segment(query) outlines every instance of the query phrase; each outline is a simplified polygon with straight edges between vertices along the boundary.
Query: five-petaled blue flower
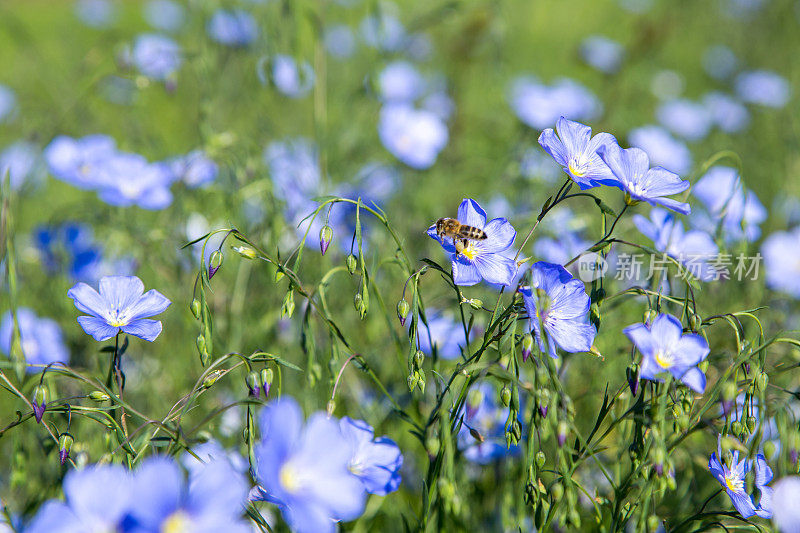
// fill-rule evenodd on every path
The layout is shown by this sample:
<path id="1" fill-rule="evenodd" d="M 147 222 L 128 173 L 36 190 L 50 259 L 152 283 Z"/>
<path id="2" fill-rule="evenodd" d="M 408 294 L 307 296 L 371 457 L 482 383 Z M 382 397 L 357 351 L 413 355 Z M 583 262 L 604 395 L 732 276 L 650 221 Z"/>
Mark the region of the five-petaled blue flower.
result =
<path id="1" fill-rule="evenodd" d="M 64 342 L 61 327 L 52 319 L 36 316 L 33 310 L 21 306 L 17 311 L 17 319 L 19 330 L 21 346 L 27 365 L 26 372 L 31 373 L 43 371 L 41 366 L 35 367 L 29 365 L 47 365 L 53 363 L 60 363 L 67 364 L 69 360 L 69 352 Z M 10 355 L 13 332 L 13 316 L 9 310 L 3 317 L 0 327 L 0 352 Z"/>
<path id="2" fill-rule="evenodd" d="M 646 380 L 660 381 L 659 376 L 668 372 L 699 394 L 704 391 L 706 383 L 705 374 L 696 366 L 710 354 L 708 344 L 702 336 L 692 333 L 683 335 L 681 322 L 670 314 L 659 314 L 650 324 L 642 323 L 629 326 L 623 330 L 643 356 L 639 375 Z"/>
<path id="3" fill-rule="evenodd" d="M 597 153 L 600 147 L 609 144 L 616 144 L 616 139 L 608 133 L 599 133 L 592 137 L 591 128 L 580 123 L 569 120 L 562 116 L 557 120 L 555 132 L 552 128 L 545 129 L 539 137 L 539 143 L 556 161 L 570 177 L 582 189 L 588 189 L 602 184 L 609 185 L 617 185 L 617 179 Z"/>
<path id="4" fill-rule="evenodd" d="M 345 417 L 340 420 L 340 430 L 345 439 L 351 444 L 351 458 L 348 466 L 351 473 L 362 482 L 366 491 L 372 494 L 384 496 L 397 490 L 401 482 L 400 469 L 403 463 L 403 457 L 396 443 L 387 437 L 374 438 L 373 428 L 364 421 Z"/>
<path id="5" fill-rule="evenodd" d="M 690 211 L 689 204 L 664 197 L 684 191 L 689 188 L 690 182 L 681 179 L 678 175 L 661 167 L 650 168 L 648 154 L 639 148 L 622 149 L 618 144 L 609 144 L 601 146 L 598 150 L 601 158 L 610 168 L 618 180 L 615 185 L 624 191 L 635 201 L 645 201 L 653 205 L 660 205 L 687 215 Z"/>
<path id="6" fill-rule="evenodd" d="M 366 494 L 362 481 L 351 473 L 349 467 L 353 456 L 350 444 L 341 433 L 338 422 L 321 412 L 311 415 L 305 425 L 299 405 L 292 398 L 282 398 L 267 405 L 260 414 L 261 439 L 256 449 L 256 478 L 259 484 L 251 493 L 251 499 L 269 501 L 280 505 L 284 517 L 292 530 L 301 533 L 333 533 L 339 520 L 352 520 L 361 515 L 364 509 Z"/>
<path id="7" fill-rule="evenodd" d="M 437 234 L 435 224 L 427 230 L 427 234 L 441 244 L 444 249 L 450 256 L 452 263 L 452 271 L 455 284 L 464 286 L 475 285 L 482 279 L 490 283 L 505 285 L 511 285 L 517 270 L 516 261 L 504 253 L 510 249 L 516 236 L 516 232 L 506 218 L 495 218 L 488 222 L 486 212 L 473 199 L 464 199 L 458 209 L 458 222 L 484 230 L 487 236 L 486 240 L 469 240 L 463 249 L 457 254 L 453 240 L 447 237 L 443 239 Z"/>
<path id="8" fill-rule="evenodd" d="M 752 496 L 747 493 L 746 486 L 746 476 L 753 465 L 751 460 L 746 457 L 739 461 L 739 452 L 735 450 L 732 453 L 732 458 L 730 466 L 721 462 L 718 457 L 722 456 L 721 451 L 718 444 L 718 450 L 710 456 L 708 465 L 711 472 L 726 491 L 735 507 L 744 519 L 755 515 L 768 519 L 772 517 L 772 495 L 773 489 L 767 485 L 772 480 L 773 474 L 763 454 L 758 454 L 755 459 L 755 477 L 754 481 L 755 487 L 760 493 L 760 501 L 757 507 L 754 503 Z"/>
<path id="9" fill-rule="evenodd" d="M 152 342 L 157 338 L 163 328 L 161 322 L 147 318 L 160 314 L 172 303 L 164 295 L 154 289 L 144 293 L 144 285 L 137 276 L 106 276 L 99 280 L 99 294 L 95 289 L 84 283 L 78 283 L 68 291 L 68 296 L 73 299 L 76 306 L 80 311 L 92 316 L 81 316 L 77 319 L 84 331 L 98 341 L 103 341 L 115 336 L 120 331 Z"/>
<path id="10" fill-rule="evenodd" d="M 533 333 L 542 352 L 546 352 L 552 357 L 557 357 L 556 347 L 570 353 L 585 352 L 590 350 L 596 334 L 596 328 L 588 322 L 590 300 L 581 281 L 575 279 L 563 266 L 539 261 L 531 267 L 531 286 L 520 289 Z"/>

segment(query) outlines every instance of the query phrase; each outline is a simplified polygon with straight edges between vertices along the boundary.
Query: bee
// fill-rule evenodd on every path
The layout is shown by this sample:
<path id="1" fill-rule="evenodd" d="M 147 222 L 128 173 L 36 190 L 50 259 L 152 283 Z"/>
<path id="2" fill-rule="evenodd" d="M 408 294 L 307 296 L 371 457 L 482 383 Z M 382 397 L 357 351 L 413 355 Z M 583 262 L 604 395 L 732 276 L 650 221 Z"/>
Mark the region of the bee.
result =
<path id="1" fill-rule="evenodd" d="M 486 232 L 479 228 L 461 223 L 457 219 L 449 218 L 441 218 L 435 223 L 437 235 L 443 240 L 446 238 L 451 238 L 457 254 L 461 254 L 468 245 L 470 240 L 482 241 L 488 238 Z"/>

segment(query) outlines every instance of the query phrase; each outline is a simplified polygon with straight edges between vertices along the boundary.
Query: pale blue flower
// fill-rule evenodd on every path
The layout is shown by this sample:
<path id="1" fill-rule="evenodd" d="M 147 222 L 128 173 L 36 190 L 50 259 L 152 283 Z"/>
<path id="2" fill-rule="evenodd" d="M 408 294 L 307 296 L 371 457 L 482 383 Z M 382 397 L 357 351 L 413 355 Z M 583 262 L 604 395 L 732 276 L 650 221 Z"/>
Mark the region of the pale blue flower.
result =
<path id="1" fill-rule="evenodd" d="M 219 169 L 217 164 L 205 154 L 204 150 L 196 149 L 184 156 L 176 159 L 170 163 L 172 172 L 176 179 L 183 181 L 187 187 L 192 188 L 204 187 L 211 183 L 216 179 Z"/>
<path id="2" fill-rule="evenodd" d="M 622 62 L 624 55 L 624 47 L 618 42 L 605 36 L 599 35 L 593 35 L 586 38 L 582 41 L 580 49 L 582 57 L 587 64 L 600 71 L 609 74 L 618 71 Z"/>
<path id="3" fill-rule="evenodd" d="M 426 169 L 434 164 L 439 154 L 448 142 L 448 130 L 444 122 L 435 114 L 425 110 L 417 109 L 407 104 L 387 104 L 381 109 L 378 129 L 380 138 L 385 148 L 401 161 L 411 167 L 419 170 Z"/>
<path id="4" fill-rule="evenodd" d="M 775 232 L 765 239 L 761 249 L 764 259 L 764 264 L 767 286 L 774 290 L 783 292 L 796 298 L 800 298 L 800 226 L 788 232 Z"/>
<path id="5" fill-rule="evenodd" d="M 108 158 L 99 169 L 99 182 L 96 186 L 99 198 L 110 205 L 127 207 L 135 205 L 147 210 L 160 210 L 169 206 L 173 198 L 170 187 L 175 178 L 170 165 L 163 163 L 150 163 L 144 157 L 137 154 L 119 153 L 112 157 Z"/>
<path id="6" fill-rule="evenodd" d="M 510 102 L 515 113 L 522 122 L 535 129 L 540 131 L 554 124 L 562 116 L 570 120 L 583 121 L 589 121 L 598 117 L 602 111 L 602 105 L 596 97 L 584 86 L 573 80 L 564 78 L 556 80 L 552 85 L 547 85 L 532 77 L 519 77 L 512 83 Z"/>
<path id="7" fill-rule="evenodd" d="M 168 32 L 174 32 L 178 30 L 183 26 L 185 19 L 185 10 L 183 6 L 174 0 L 149 0 L 144 7 L 144 17 L 148 24 L 156 29 Z"/>
<path id="8" fill-rule="evenodd" d="M 121 332 L 138 337 L 151 342 L 157 338 L 162 329 L 162 322 L 148 318 L 164 312 L 171 303 L 164 295 L 153 289 L 145 293 L 142 281 L 136 276 L 107 276 L 99 280 L 99 292 L 81 281 L 67 292 L 78 310 L 91 316 L 81 316 L 77 318 L 84 331 L 98 341 L 103 341 L 113 337 Z"/>
<path id="9" fill-rule="evenodd" d="M 678 175 L 661 167 L 650 168 L 650 163 L 647 153 L 638 148 L 623 149 L 616 144 L 606 144 L 599 148 L 600 157 L 609 167 L 618 181 L 615 185 L 625 192 L 635 201 L 644 201 L 654 205 L 660 205 L 687 215 L 690 211 L 689 204 L 665 197 L 682 192 L 690 187 L 690 182 L 681 179 Z"/>
<path id="10" fill-rule="evenodd" d="M 685 175 L 690 172 L 692 165 L 692 156 L 687 146 L 682 142 L 672 137 L 668 131 L 658 126 L 650 125 L 631 130 L 628 135 L 628 140 L 631 146 L 640 148 L 647 153 L 652 164 L 660 166 L 679 175 Z"/>
<path id="11" fill-rule="evenodd" d="M 661 104 L 656 111 L 656 116 L 661 124 L 676 134 L 690 141 L 699 141 L 707 136 L 712 126 L 712 115 L 704 104 L 681 98 L 667 101 Z"/>
<path id="12" fill-rule="evenodd" d="M 326 28 L 324 35 L 324 40 L 326 48 L 331 55 L 338 59 L 345 59 L 351 57 L 355 51 L 356 47 L 355 37 L 352 30 L 347 25 L 339 24 Z"/>
<path id="13" fill-rule="evenodd" d="M 175 41 L 166 36 L 155 34 L 143 34 L 136 37 L 131 54 L 131 59 L 134 66 L 145 76 L 162 81 L 173 76 L 182 63 L 181 48 Z"/>
<path id="14" fill-rule="evenodd" d="M 561 116 L 556 123 L 556 131 L 549 127 L 543 131 L 538 139 L 540 144 L 562 168 L 567 175 L 583 190 L 601 185 L 617 185 L 618 180 L 598 154 L 598 150 L 605 145 L 616 144 L 616 140 L 612 135 L 602 132 L 592 137 L 590 127 L 567 119 Z"/>
<path id="15" fill-rule="evenodd" d="M 735 507 L 742 517 L 746 519 L 755 515 L 767 519 L 772 517 L 772 497 L 773 489 L 767 485 L 772 480 L 773 474 L 763 454 L 758 454 L 753 462 L 746 457 L 739 461 L 739 450 L 732 451 L 732 463 L 728 465 L 721 462 L 717 454 L 722 457 L 719 445 L 716 453 L 712 453 L 708 465 L 710 471 L 725 490 Z M 753 466 L 755 471 L 755 489 L 760 492 L 760 503 L 756 506 L 751 495 L 747 493 L 746 476 Z"/>
<path id="16" fill-rule="evenodd" d="M 712 122 L 721 130 L 726 133 L 735 133 L 743 130 L 750 124 L 750 114 L 746 107 L 740 102 L 734 98 L 724 93 L 715 91 L 706 94 L 703 100 L 703 104 L 707 109 L 711 116 Z"/>
<path id="17" fill-rule="evenodd" d="M 13 116 L 12 112 L 16 109 L 16 97 L 14 91 L 4 85 L 0 84 L 0 123 L 4 122 Z"/>
<path id="18" fill-rule="evenodd" d="M 539 261 L 531 266 L 531 286 L 519 288 L 529 319 L 531 329 L 541 352 L 557 358 L 557 347 L 569 353 L 587 352 L 591 349 L 596 333 L 595 327 L 588 322 L 590 299 L 586 293 L 583 282 L 575 279 L 563 266 Z"/>
<path id="19" fill-rule="evenodd" d="M 753 241 L 757 240 L 761 233 L 759 225 L 767 219 L 767 212 L 753 191 L 746 189 L 736 169 L 723 166 L 715 166 L 710 168 L 693 187 L 692 194 L 702 202 L 708 211 L 709 220 L 704 224 L 702 218 L 696 219 L 697 224 L 709 231 L 714 232 L 718 224 L 721 224 L 725 240 L 729 242 L 742 240 Z"/>
<path id="20" fill-rule="evenodd" d="M 74 7 L 76 16 L 86 25 L 94 28 L 101 29 L 109 26 L 117 19 L 117 7 L 115 3 L 110 0 L 78 0 Z"/>
<path id="21" fill-rule="evenodd" d="M 800 531 L 800 508 L 797 504 L 800 500 L 800 477 L 795 475 L 782 478 L 773 485 L 774 491 L 772 498 L 773 520 L 778 529 L 784 533 L 796 533 Z"/>
<path id="22" fill-rule="evenodd" d="M 393 15 L 384 10 L 380 10 L 380 15 L 371 15 L 363 19 L 360 24 L 360 33 L 365 43 L 372 48 L 388 52 L 394 52 L 400 50 L 404 45 L 407 38 L 405 28 L 401 22 Z"/>
<path id="23" fill-rule="evenodd" d="M 436 232 L 435 223 L 427 230 L 427 234 L 439 243 L 451 259 L 454 284 L 465 286 L 475 285 L 483 280 L 493 284 L 511 285 L 517 271 L 517 266 L 513 258 L 505 254 L 511 249 L 517 233 L 506 218 L 496 218 L 487 222 L 487 215 L 478 203 L 470 199 L 464 199 L 459 206 L 457 220 L 461 223 L 484 230 L 487 236 L 486 240 L 469 240 L 461 253 L 456 253 L 455 245 L 452 238 L 441 238 Z"/>
<path id="24" fill-rule="evenodd" d="M 250 13 L 239 9 L 233 10 L 218 9 L 213 14 L 207 25 L 207 32 L 213 40 L 221 44 L 234 47 L 244 47 L 249 45 L 257 39 L 259 33 L 256 21 Z"/>
<path id="25" fill-rule="evenodd" d="M 293 98 L 301 98 L 309 94 L 314 85 L 315 78 L 314 71 L 310 64 L 306 60 L 298 64 L 291 56 L 279 54 L 273 58 L 272 67 L 272 80 L 276 88 L 284 95 Z"/>
<path id="26" fill-rule="evenodd" d="M 410 63 L 406 61 L 396 61 L 388 64 L 380 73 L 377 82 L 381 97 L 384 102 L 405 103 L 412 103 L 420 97 L 425 89 L 425 81 L 417 69 Z"/>
<path id="27" fill-rule="evenodd" d="M 27 364 L 26 372 L 30 373 L 41 372 L 44 368 L 29 365 L 47 365 L 53 363 L 60 363 L 67 364 L 69 360 L 69 352 L 65 343 L 61 329 L 54 320 L 37 316 L 33 310 L 25 307 L 19 307 L 16 311 L 22 350 Z M 0 352 L 10 355 L 12 337 L 13 333 L 13 318 L 10 311 L 4 314 L 0 328 Z"/>
<path id="28" fill-rule="evenodd" d="M 76 187 L 89 190 L 96 189 L 102 181 L 102 171 L 107 161 L 117 155 L 115 142 L 111 137 L 104 135 L 89 135 L 79 139 L 63 136 L 56 137 L 45 149 L 44 154 L 51 174 L 56 178 Z"/>
<path id="29" fill-rule="evenodd" d="M 708 344 L 702 336 L 693 333 L 683 334 L 683 327 L 678 319 L 668 314 L 660 314 L 650 323 L 641 323 L 626 327 L 623 332 L 634 344 L 642 356 L 639 374 L 641 378 L 653 381 L 662 381 L 662 376 L 667 373 L 671 374 L 697 393 L 703 393 L 706 385 L 706 377 L 697 365 L 709 355 Z"/>
<path id="30" fill-rule="evenodd" d="M 368 493 L 384 496 L 398 489 L 401 481 L 400 469 L 403 463 L 403 457 L 396 443 L 387 437 L 374 438 L 374 429 L 362 420 L 355 420 L 345 417 L 340 420 L 340 431 L 351 447 L 351 456 L 348 467 L 351 473 L 359 479 Z"/>
<path id="31" fill-rule="evenodd" d="M 444 360 L 452 360 L 461 356 L 464 342 L 464 334 L 463 325 L 452 318 L 430 308 L 426 313 L 427 325 L 419 319 L 417 327 L 418 345 L 420 350 L 428 356 L 436 355 Z"/>
<path id="32" fill-rule="evenodd" d="M 42 175 L 43 171 L 40 149 L 34 144 L 27 141 L 17 141 L 4 149 L 0 154 L 0 183 L 4 180 L 7 172 L 12 190 L 17 190 L 25 183 L 37 182 Z"/>
<path id="33" fill-rule="evenodd" d="M 520 173 L 525 177 L 531 179 L 537 179 L 551 184 L 556 182 L 559 177 L 563 176 L 561 167 L 550 157 L 537 147 L 532 147 L 527 149 L 522 153 L 519 164 L 520 166 Z"/>
<path id="34" fill-rule="evenodd" d="M 704 70 L 712 77 L 719 80 L 728 79 L 736 70 L 739 63 L 738 59 L 735 54 L 728 46 L 718 44 L 707 48 L 703 55 L 702 61 Z"/>

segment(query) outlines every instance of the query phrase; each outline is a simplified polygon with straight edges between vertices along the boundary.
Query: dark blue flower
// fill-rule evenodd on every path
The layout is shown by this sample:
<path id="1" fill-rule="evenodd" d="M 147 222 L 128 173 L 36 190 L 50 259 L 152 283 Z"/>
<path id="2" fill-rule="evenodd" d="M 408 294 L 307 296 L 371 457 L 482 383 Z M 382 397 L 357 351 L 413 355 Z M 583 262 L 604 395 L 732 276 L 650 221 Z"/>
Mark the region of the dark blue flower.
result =
<path id="1" fill-rule="evenodd" d="M 760 493 L 760 503 L 756 506 L 751 495 L 747 493 L 746 484 L 746 478 L 748 473 L 753 466 L 753 462 L 745 456 L 740 462 L 738 450 L 733 451 L 730 465 L 721 463 L 717 454 L 721 457 L 721 451 L 718 445 L 718 451 L 710 456 L 708 465 L 709 469 L 725 490 L 737 510 L 743 518 L 749 518 L 755 515 L 767 519 L 772 517 L 772 488 L 767 485 L 772 480 L 773 474 L 763 454 L 758 454 L 755 459 L 755 477 L 754 481 L 755 487 Z"/>
<path id="2" fill-rule="evenodd" d="M 42 366 L 34 367 L 30 365 L 46 365 L 58 362 L 66 364 L 69 362 L 69 352 L 64 342 L 61 329 L 53 319 L 37 317 L 32 309 L 22 307 L 17 309 L 17 316 L 22 350 L 26 360 L 28 373 L 42 372 Z M 0 322 L 0 351 L 6 355 L 10 355 L 12 337 L 13 333 L 13 319 L 10 311 L 3 316 L 2 324 Z"/>
<path id="3" fill-rule="evenodd" d="M 617 179 L 597 153 L 600 147 L 610 144 L 616 144 L 616 139 L 608 133 L 599 133 L 591 138 L 591 128 L 582 124 L 567 119 L 561 116 L 556 123 L 556 132 L 551 128 L 545 129 L 539 137 L 539 143 L 555 160 L 575 183 L 579 185 L 581 189 L 588 189 L 602 184 L 611 185 L 617 185 Z"/>
<path id="4" fill-rule="evenodd" d="M 618 180 L 617 186 L 624 191 L 634 201 L 645 201 L 653 205 L 661 205 L 687 215 L 690 211 L 689 204 L 664 197 L 684 191 L 689 188 L 690 182 L 682 180 L 678 175 L 661 167 L 650 168 L 648 154 L 638 148 L 623 149 L 616 144 L 607 144 L 599 147 L 599 153 L 604 162 L 608 165 Z"/>
<path id="5" fill-rule="evenodd" d="M 176 461 L 171 458 L 158 456 L 147 459 L 133 474 L 130 490 L 131 502 L 123 530 L 133 533 L 180 532 L 203 532 L 228 531 L 238 533 L 248 533 L 252 531 L 251 526 L 241 518 L 247 499 L 248 490 L 245 477 L 227 460 L 214 460 L 194 469 L 186 481 Z"/>
<path id="6" fill-rule="evenodd" d="M 591 349 L 596 333 L 595 327 L 588 323 L 590 300 L 581 281 L 575 279 L 563 266 L 540 261 L 531 266 L 531 286 L 520 289 L 525 307 L 529 317 L 530 327 L 537 341 L 540 350 L 547 353 L 552 357 L 557 357 L 557 347 L 569 353 L 585 352 Z"/>
<path id="7" fill-rule="evenodd" d="M 73 299 L 78 310 L 92 316 L 81 316 L 77 318 L 84 331 L 98 341 L 106 340 L 115 336 L 120 331 L 152 342 L 158 337 L 162 328 L 161 322 L 147 318 L 157 315 L 167 309 L 171 303 L 164 295 L 153 289 L 143 294 L 144 286 L 141 280 L 134 276 L 108 276 L 101 279 L 99 283 L 99 292 L 83 282 L 77 284 L 68 291 L 68 296 Z"/>
<path id="8" fill-rule="evenodd" d="M 366 497 L 364 485 L 349 469 L 353 449 L 341 433 L 336 421 L 321 412 L 312 415 L 304 425 L 301 409 L 293 399 L 284 397 L 273 401 L 262 410 L 259 418 L 262 437 L 256 448 L 256 477 L 259 485 L 251 494 L 251 498 L 270 501 L 279 505 L 284 518 L 292 529 L 300 533 L 333 533 L 336 529 L 336 521 L 353 520 L 363 513 Z"/>
<path id="9" fill-rule="evenodd" d="M 51 499 L 41 507 L 26 531 L 30 533 L 52 533 L 56 531 L 66 533 L 80 533 L 100 531 L 122 531 L 122 523 L 126 516 L 132 501 L 130 474 L 121 465 L 95 465 L 79 470 L 68 470 L 63 482 L 63 490 L 65 501 Z"/>
<path id="10" fill-rule="evenodd" d="M 702 336 L 691 333 L 683 335 L 681 322 L 670 314 L 660 314 L 650 323 L 642 323 L 629 326 L 623 330 L 642 355 L 642 361 L 640 367 L 640 378 L 660 382 L 662 374 L 669 373 L 699 394 L 704 391 L 706 383 L 705 374 L 696 366 L 706 358 L 709 352 L 708 344 Z"/>
<path id="11" fill-rule="evenodd" d="M 470 240 L 461 252 L 457 253 L 452 239 L 445 236 L 444 240 L 437 234 L 435 223 L 427 231 L 428 235 L 441 244 L 443 248 L 450 256 L 454 281 L 457 285 L 467 286 L 476 284 L 483 280 L 493 284 L 510 285 L 517 271 L 517 266 L 513 258 L 505 254 L 513 244 L 517 233 L 506 218 L 495 218 L 488 222 L 486 213 L 475 200 L 464 199 L 459 206 L 457 219 L 461 223 L 484 230 L 487 236 L 486 240 Z"/>
<path id="12" fill-rule="evenodd" d="M 367 492 L 383 496 L 397 490 L 401 482 L 400 469 L 403 463 L 403 457 L 397 445 L 387 437 L 374 438 L 374 432 L 372 427 L 362 420 L 353 420 L 348 417 L 340 419 L 340 430 L 345 439 L 350 443 L 352 455 L 348 466 L 351 473 L 361 480 Z"/>
<path id="13" fill-rule="evenodd" d="M 207 26 L 207 31 L 212 39 L 224 45 L 236 47 L 242 47 L 247 46 L 256 40 L 258 36 L 258 27 L 256 21 L 250 13 L 242 10 L 231 10 L 219 9 L 214 12 Z"/>

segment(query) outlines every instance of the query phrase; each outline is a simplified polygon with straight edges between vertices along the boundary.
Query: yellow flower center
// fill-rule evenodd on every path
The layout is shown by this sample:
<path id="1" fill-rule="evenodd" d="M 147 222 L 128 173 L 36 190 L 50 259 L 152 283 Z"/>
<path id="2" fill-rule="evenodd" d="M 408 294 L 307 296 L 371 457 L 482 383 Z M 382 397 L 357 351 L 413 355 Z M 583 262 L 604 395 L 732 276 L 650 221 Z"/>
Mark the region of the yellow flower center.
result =
<path id="1" fill-rule="evenodd" d="M 163 523 L 161 527 L 161 533 L 189 533 L 193 530 L 191 521 L 187 514 L 183 510 L 178 510 L 168 517 Z"/>
<path id="2" fill-rule="evenodd" d="M 673 364 L 673 357 L 671 353 L 659 350 L 655 353 L 655 357 L 654 357 L 656 361 L 661 367 L 666 369 L 671 367 Z"/>
<path id="3" fill-rule="evenodd" d="M 578 177 L 582 177 L 586 174 L 581 164 L 580 166 L 577 161 L 571 160 L 568 165 L 569 170 L 572 175 Z"/>
<path id="4" fill-rule="evenodd" d="M 291 463 L 287 463 L 281 468 L 279 476 L 281 484 L 286 491 L 292 493 L 296 492 L 301 488 L 301 483 L 296 468 Z"/>
<path id="5" fill-rule="evenodd" d="M 471 240 L 468 245 L 465 247 L 463 249 L 460 253 L 465 256 L 468 260 L 472 261 L 477 256 L 478 252 L 474 245 L 474 244 Z"/>

